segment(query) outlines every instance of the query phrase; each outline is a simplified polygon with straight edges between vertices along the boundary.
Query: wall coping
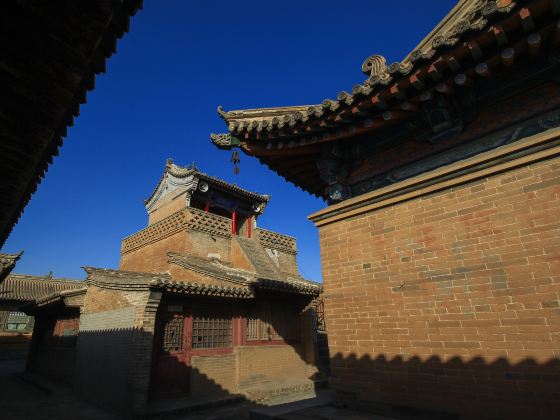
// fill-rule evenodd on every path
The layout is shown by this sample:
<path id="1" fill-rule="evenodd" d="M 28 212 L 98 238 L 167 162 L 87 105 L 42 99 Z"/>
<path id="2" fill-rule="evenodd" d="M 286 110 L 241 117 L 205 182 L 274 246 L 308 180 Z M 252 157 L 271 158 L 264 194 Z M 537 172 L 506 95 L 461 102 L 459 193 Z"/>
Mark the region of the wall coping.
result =
<path id="1" fill-rule="evenodd" d="M 560 154 L 560 128 L 554 128 L 546 131 L 458 162 L 428 172 L 417 176 L 336 204 L 314 213 L 308 217 L 318 227 L 341 220 L 419 197 L 503 172 L 539 161 L 551 158 Z"/>

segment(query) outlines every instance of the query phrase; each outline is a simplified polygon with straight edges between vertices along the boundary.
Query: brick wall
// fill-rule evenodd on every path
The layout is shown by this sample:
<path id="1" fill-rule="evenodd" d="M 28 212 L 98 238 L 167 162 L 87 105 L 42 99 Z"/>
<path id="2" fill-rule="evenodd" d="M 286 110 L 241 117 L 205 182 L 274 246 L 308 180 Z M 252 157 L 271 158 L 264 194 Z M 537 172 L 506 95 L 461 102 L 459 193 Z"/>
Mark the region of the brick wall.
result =
<path id="1" fill-rule="evenodd" d="M 180 210 L 185 207 L 186 203 L 186 192 L 181 193 L 178 191 L 173 191 L 173 192 L 162 197 L 158 202 L 156 206 L 149 214 L 149 220 L 148 224 L 150 225 L 159 221 Z"/>
<path id="2" fill-rule="evenodd" d="M 82 315 L 77 349 L 76 370 L 74 385 L 75 392 L 81 397 L 114 412 L 124 412 L 131 403 L 130 391 L 128 385 L 128 377 L 130 370 L 129 360 L 132 349 L 132 342 L 136 312 L 133 306 L 87 314 Z"/>
<path id="3" fill-rule="evenodd" d="M 123 414 L 145 410 L 148 399 L 148 393 L 155 322 L 155 316 L 162 293 L 145 290 L 128 291 L 105 289 L 91 284 L 86 294 L 82 311 L 77 351 L 76 370 L 74 389 L 80 396 L 111 411 Z"/>
<path id="4" fill-rule="evenodd" d="M 301 344 L 294 344 L 292 345 L 266 346 L 251 346 L 238 348 L 239 362 L 239 383 L 240 387 L 252 385 L 269 381 L 275 381 L 287 379 L 309 379 L 315 372 L 315 367 L 306 363 L 304 346 Z"/>
<path id="5" fill-rule="evenodd" d="M 324 296 L 333 376 L 332 385 L 350 398 L 472 414 L 503 417 L 549 417 L 559 409 L 560 303 L 560 158 L 553 158 L 424 195 L 374 205 L 371 210 L 348 217 L 339 214 L 338 220 L 319 227 L 324 278 Z"/>
<path id="6" fill-rule="evenodd" d="M 190 396 L 204 396 L 226 394 L 234 394 L 238 393 L 237 380 L 237 354 L 221 354 L 223 355 L 205 356 L 193 356 L 191 360 L 192 366 L 190 377 Z"/>
<path id="7" fill-rule="evenodd" d="M 186 230 L 174 234 L 168 237 L 146 245 L 121 256 L 120 269 L 134 271 L 158 273 L 167 271 L 169 266 L 167 262 L 167 253 L 172 252 L 197 256 L 205 258 L 211 253 L 220 255 L 220 259 L 225 262 L 231 262 L 231 239 L 193 230 Z"/>
<path id="8" fill-rule="evenodd" d="M 74 336 L 70 337 L 62 335 L 65 330 L 77 330 L 80 322 L 79 316 L 77 310 L 61 311 L 57 316 L 38 314 L 36 317 L 27 365 L 26 369 L 33 372 L 66 384 L 72 384 L 75 373 L 76 350 Z"/>

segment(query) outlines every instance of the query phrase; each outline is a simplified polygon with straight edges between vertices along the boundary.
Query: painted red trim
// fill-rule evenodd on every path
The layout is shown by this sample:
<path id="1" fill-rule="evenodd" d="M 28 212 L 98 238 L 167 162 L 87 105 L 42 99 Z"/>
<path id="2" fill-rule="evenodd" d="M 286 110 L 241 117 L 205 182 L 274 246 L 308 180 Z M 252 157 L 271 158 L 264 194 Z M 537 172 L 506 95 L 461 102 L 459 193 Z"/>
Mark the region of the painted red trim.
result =
<path id="1" fill-rule="evenodd" d="M 235 209 L 232 213 L 232 233 L 233 235 L 237 234 L 236 217 L 236 212 Z"/>
<path id="2" fill-rule="evenodd" d="M 251 236 L 251 232 L 252 233 L 251 229 L 252 229 L 253 218 L 251 215 L 247 220 L 247 236 L 250 240 Z"/>

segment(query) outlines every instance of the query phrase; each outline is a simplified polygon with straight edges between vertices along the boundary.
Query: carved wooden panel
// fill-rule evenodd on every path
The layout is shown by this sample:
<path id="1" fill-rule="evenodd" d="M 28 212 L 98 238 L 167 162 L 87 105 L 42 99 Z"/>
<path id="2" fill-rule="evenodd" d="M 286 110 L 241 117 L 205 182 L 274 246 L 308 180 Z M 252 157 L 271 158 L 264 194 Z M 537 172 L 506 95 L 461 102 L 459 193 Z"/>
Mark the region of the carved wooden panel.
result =
<path id="1" fill-rule="evenodd" d="M 174 351 L 179 351 L 183 349 L 183 342 L 184 320 L 184 316 L 176 316 L 168 320 L 165 325 L 163 335 L 163 341 L 162 346 L 163 350 L 167 352 Z"/>

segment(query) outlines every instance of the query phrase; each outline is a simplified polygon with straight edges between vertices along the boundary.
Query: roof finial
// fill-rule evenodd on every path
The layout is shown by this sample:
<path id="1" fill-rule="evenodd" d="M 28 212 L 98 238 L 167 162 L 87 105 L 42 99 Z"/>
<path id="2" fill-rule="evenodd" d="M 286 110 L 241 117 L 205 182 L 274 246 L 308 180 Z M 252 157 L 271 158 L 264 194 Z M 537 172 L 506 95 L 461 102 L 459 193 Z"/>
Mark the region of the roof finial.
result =
<path id="1" fill-rule="evenodd" d="M 170 167 L 173 163 L 173 159 L 170 157 L 166 159 L 166 167 Z"/>
<path id="2" fill-rule="evenodd" d="M 223 108 L 220 104 L 217 108 L 217 111 L 221 118 L 225 119 L 226 113 L 223 109 Z"/>
<path id="3" fill-rule="evenodd" d="M 379 55 L 372 55 L 366 59 L 362 65 L 362 72 L 371 78 L 377 77 L 379 80 L 383 80 L 389 77 L 389 74 L 387 69 L 386 60 L 383 56 Z"/>

